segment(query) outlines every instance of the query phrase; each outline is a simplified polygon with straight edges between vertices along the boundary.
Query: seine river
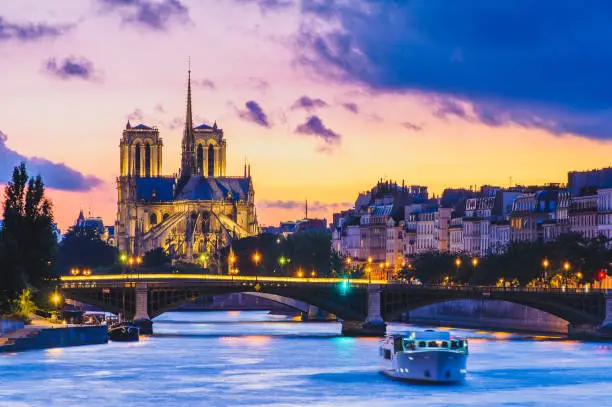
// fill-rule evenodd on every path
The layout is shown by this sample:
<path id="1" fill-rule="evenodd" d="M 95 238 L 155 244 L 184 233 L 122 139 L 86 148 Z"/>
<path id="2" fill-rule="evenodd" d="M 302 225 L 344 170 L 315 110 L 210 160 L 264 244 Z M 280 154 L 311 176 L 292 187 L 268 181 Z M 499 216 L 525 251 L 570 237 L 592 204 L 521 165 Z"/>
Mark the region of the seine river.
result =
<path id="1" fill-rule="evenodd" d="M 156 335 L 145 338 L 138 343 L 117 343 L 0 355 L 0 406 L 159 406 L 350 406 L 354 407 L 403 406 L 548 406 L 612 405 L 612 344 L 579 342 L 478 331 L 457 331 L 470 337 L 469 377 L 464 384 L 449 386 L 407 384 L 391 381 L 378 373 L 378 340 L 340 337 L 340 325 L 333 323 L 298 323 L 287 317 L 269 315 L 264 312 L 178 312 L 163 314 L 155 323 Z M 408 326 L 394 325 L 391 330 L 406 330 Z"/>

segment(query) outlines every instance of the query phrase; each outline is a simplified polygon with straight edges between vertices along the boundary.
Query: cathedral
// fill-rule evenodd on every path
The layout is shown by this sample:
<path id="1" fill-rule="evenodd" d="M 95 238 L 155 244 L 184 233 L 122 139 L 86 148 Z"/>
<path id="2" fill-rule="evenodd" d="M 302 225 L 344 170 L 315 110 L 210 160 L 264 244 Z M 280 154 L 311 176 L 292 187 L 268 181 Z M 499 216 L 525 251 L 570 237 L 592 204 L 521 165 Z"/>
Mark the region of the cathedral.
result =
<path id="1" fill-rule="evenodd" d="M 172 176 L 162 175 L 163 142 L 158 129 L 141 124 L 132 127 L 128 120 L 120 142 L 120 175 L 117 180 L 118 199 L 115 235 L 118 247 L 122 252 L 138 255 L 162 246 L 176 260 L 188 262 L 214 262 L 219 249 L 230 245 L 232 240 L 255 235 L 259 232 L 254 201 L 254 190 L 249 168 L 245 165 L 243 177 L 226 176 L 226 140 L 222 129 L 204 124 L 193 127 L 190 70 L 188 76 L 186 116 L 182 142 L 181 168 L 177 174 Z M 205 263 L 206 267 L 215 265 Z"/>

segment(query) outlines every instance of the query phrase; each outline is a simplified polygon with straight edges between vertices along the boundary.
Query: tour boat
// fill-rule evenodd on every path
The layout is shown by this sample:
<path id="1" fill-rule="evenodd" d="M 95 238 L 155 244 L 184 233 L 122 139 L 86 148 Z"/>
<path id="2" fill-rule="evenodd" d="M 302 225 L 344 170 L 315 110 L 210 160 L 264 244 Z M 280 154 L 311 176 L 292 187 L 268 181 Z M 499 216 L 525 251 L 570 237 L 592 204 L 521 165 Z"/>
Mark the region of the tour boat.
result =
<path id="1" fill-rule="evenodd" d="M 410 381 L 435 382 L 458 382 L 464 380 L 467 372 L 468 343 L 466 339 L 454 337 L 447 332 L 439 332 L 431 330 L 410 332 L 403 334 L 388 335 L 383 339 L 379 350 L 382 361 L 382 373 L 394 379 Z"/>
<path id="2" fill-rule="evenodd" d="M 139 341 L 139 328 L 135 326 L 128 322 L 122 322 L 111 325 L 108 330 L 109 339 L 113 341 Z"/>

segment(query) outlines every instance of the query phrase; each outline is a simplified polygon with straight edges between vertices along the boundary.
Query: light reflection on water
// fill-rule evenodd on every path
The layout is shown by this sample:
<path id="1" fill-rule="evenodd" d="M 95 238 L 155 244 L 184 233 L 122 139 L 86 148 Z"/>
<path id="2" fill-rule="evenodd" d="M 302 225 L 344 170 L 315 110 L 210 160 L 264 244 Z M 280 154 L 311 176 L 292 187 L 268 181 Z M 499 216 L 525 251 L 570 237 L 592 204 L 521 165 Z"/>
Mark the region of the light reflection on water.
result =
<path id="1" fill-rule="evenodd" d="M 166 313 L 155 321 L 156 335 L 144 338 L 138 343 L 122 343 L 36 351 L 0 355 L 0 406 L 224 406 L 247 405 L 286 406 L 463 406 L 546 406 L 607 405 L 612 398 L 612 345 L 604 343 L 586 343 L 538 337 L 523 340 L 521 335 L 506 332 L 452 331 L 470 337 L 469 378 L 464 384 L 453 386 L 431 386 L 400 383 L 389 380 L 378 373 L 378 340 L 340 337 L 340 325 L 335 323 L 297 323 L 289 317 L 270 316 L 263 312 L 196 312 Z M 392 325 L 388 331 L 395 332 L 411 328 L 402 325 Z"/>

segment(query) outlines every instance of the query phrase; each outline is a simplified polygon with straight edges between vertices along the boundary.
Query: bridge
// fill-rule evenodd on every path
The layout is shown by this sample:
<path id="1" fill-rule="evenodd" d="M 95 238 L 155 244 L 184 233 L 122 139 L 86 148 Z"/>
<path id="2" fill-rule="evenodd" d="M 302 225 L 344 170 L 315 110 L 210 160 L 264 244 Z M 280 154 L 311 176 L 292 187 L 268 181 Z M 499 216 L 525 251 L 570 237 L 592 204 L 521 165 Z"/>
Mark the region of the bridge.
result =
<path id="1" fill-rule="evenodd" d="M 311 278 L 239 276 L 171 273 L 167 274 L 140 274 L 134 273 L 79 276 L 62 276 L 59 287 L 66 298 L 86 303 L 112 313 L 122 312 L 126 318 L 131 319 L 146 333 L 152 333 L 152 319 L 182 304 L 202 297 L 239 292 L 252 293 L 304 310 L 304 306 L 322 310 L 334 315 L 342 322 L 342 333 L 346 335 L 368 336 L 385 334 L 386 322 L 398 321 L 409 311 L 436 303 L 463 299 L 500 300 L 514 303 L 537 309 L 556 316 L 568 322 L 570 332 L 577 335 L 598 333 L 601 327 L 612 326 L 612 296 L 605 291 L 576 289 L 513 288 L 472 286 L 453 287 L 441 286 L 417 286 L 383 280 L 329 278 Z"/>

